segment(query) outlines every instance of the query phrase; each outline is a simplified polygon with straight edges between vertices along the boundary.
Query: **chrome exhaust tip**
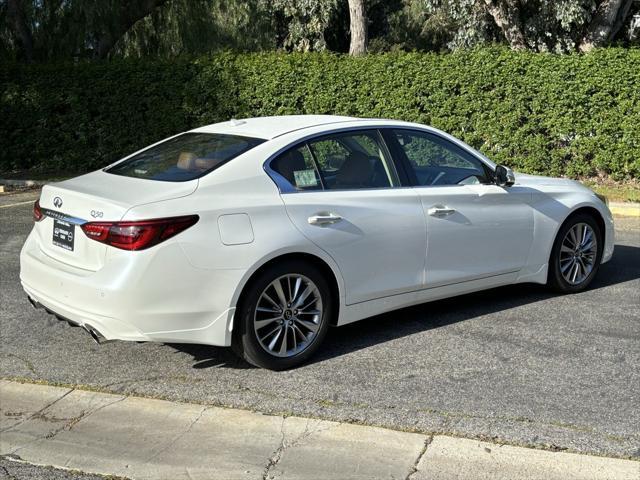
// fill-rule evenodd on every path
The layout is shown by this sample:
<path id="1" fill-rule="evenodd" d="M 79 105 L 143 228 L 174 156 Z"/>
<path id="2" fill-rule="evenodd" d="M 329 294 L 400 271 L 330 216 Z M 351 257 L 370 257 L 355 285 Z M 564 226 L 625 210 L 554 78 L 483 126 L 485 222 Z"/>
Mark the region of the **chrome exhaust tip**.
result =
<path id="1" fill-rule="evenodd" d="M 35 301 L 32 297 L 28 296 L 27 297 L 29 302 L 35 310 L 36 309 L 42 308 L 42 306 L 39 302 Z"/>
<path id="2" fill-rule="evenodd" d="M 101 344 L 101 340 L 100 337 L 96 331 L 92 329 L 87 329 L 88 332 L 96 344 L 100 345 Z"/>
<path id="3" fill-rule="evenodd" d="M 107 340 L 98 330 L 93 327 L 89 325 L 83 325 L 84 328 L 89 334 L 92 338 L 96 344 L 101 345 L 103 344 L 112 342 L 114 340 Z"/>

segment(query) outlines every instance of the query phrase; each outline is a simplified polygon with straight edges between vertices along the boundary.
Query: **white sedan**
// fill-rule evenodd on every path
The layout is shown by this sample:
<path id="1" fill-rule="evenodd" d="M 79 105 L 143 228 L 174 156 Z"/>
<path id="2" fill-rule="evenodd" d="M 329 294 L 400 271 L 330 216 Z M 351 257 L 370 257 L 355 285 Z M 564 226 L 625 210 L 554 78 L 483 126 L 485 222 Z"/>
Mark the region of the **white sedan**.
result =
<path id="1" fill-rule="evenodd" d="M 251 364 L 272 369 L 286 369 L 304 362 L 318 349 L 330 325 L 343 325 L 402 307 L 508 284 L 527 282 L 547 284 L 564 293 L 585 290 L 602 264 L 612 258 L 615 233 L 610 210 L 596 194 L 575 181 L 514 173 L 444 132 L 419 124 L 398 121 L 329 116 L 285 116 L 234 120 L 199 128 L 156 143 L 96 172 L 45 186 L 34 208 L 34 227 L 21 252 L 21 282 L 32 304 L 88 331 L 96 341 L 118 340 L 186 343 L 231 346 Z"/>

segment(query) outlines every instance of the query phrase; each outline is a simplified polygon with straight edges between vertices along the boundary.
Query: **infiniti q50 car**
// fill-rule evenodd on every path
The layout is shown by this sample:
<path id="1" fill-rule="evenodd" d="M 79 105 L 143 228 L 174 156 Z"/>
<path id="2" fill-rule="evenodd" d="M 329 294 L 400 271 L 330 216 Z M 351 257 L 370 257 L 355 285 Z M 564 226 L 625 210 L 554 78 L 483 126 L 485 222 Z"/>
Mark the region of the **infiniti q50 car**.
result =
<path id="1" fill-rule="evenodd" d="M 613 218 L 604 201 L 575 181 L 518 174 L 494 163 L 466 144 L 434 128 L 408 122 L 329 116 L 283 116 L 229 121 L 192 130 L 151 145 L 103 169 L 44 187 L 33 212 L 35 224 L 21 252 L 21 282 L 32 304 L 84 328 L 99 342 L 110 340 L 149 341 L 231 346 L 251 364 L 272 369 L 290 368 L 308 359 L 319 347 L 330 325 L 343 325 L 398 308 L 493 287 L 524 282 L 547 284 L 564 293 L 585 290 L 602 264 L 612 257 L 614 241 Z"/>

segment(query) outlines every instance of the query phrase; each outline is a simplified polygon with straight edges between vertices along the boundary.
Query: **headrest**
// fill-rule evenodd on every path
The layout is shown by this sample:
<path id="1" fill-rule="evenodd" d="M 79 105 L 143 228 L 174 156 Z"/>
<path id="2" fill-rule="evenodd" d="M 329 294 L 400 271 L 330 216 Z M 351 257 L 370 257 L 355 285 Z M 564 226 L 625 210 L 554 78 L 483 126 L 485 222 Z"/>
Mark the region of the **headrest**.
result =
<path id="1" fill-rule="evenodd" d="M 195 160 L 196 162 L 196 155 L 191 152 L 181 152 L 179 156 L 177 164 L 177 168 L 184 170 L 188 170 L 190 171 L 196 169 Z"/>
<path id="2" fill-rule="evenodd" d="M 220 161 L 214 158 L 205 158 L 201 157 L 195 159 L 195 168 L 203 171 L 208 170 L 214 167 Z"/>
<path id="3" fill-rule="evenodd" d="M 362 152 L 354 151 L 347 158 L 336 175 L 336 186 L 347 187 L 364 187 L 369 186 L 372 177 L 373 169 L 368 156 Z"/>

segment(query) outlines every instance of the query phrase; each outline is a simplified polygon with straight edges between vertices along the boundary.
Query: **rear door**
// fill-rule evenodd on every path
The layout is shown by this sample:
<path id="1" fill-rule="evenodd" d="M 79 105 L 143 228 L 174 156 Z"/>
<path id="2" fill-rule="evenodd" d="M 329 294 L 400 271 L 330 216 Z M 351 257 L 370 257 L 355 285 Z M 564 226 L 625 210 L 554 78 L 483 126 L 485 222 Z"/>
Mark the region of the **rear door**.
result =
<path id="1" fill-rule="evenodd" d="M 532 194 L 529 188 L 516 185 L 509 187 L 499 187 L 492 182 L 492 173 L 489 167 L 472 153 L 436 134 L 419 130 L 391 129 L 385 131 L 385 138 L 393 151 L 400 159 L 415 186 L 415 191 L 421 200 L 427 224 L 427 253 L 425 283 L 427 287 L 445 285 L 498 275 L 516 272 L 525 265 L 533 237 L 533 211 L 531 205 Z"/>
<path id="2" fill-rule="evenodd" d="M 374 130 L 361 130 L 333 134 L 298 145 L 274 160 L 272 167 L 293 186 L 294 192 L 281 194 L 287 211 L 295 226 L 310 240 L 330 255 L 340 268 L 346 287 L 346 303 L 351 304 L 422 288 L 426 247 L 426 224 L 419 196 L 410 188 L 399 188 L 400 180 L 378 131 Z"/>

